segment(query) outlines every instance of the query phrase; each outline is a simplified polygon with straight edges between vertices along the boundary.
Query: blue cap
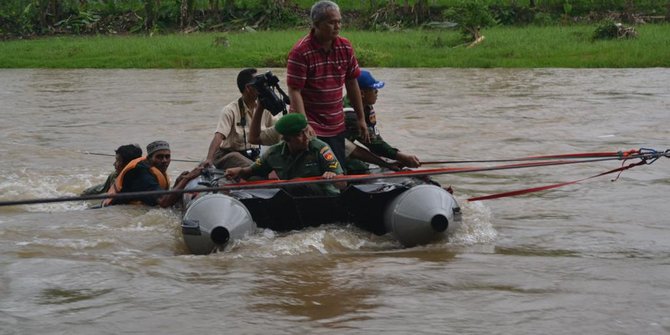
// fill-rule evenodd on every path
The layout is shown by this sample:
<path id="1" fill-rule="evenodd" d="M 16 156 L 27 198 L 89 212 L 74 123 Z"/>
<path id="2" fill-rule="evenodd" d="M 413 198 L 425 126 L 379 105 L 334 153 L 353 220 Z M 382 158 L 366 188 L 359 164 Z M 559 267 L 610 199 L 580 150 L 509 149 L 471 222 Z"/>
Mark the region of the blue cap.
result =
<path id="1" fill-rule="evenodd" d="M 360 89 L 379 89 L 384 87 L 385 83 L 381 81 L 377 81 L 371 74 L 369 71 L 365 70 L 361 70 L 361 72 L 358 78 L 357 77 L 358 84 Z"/>

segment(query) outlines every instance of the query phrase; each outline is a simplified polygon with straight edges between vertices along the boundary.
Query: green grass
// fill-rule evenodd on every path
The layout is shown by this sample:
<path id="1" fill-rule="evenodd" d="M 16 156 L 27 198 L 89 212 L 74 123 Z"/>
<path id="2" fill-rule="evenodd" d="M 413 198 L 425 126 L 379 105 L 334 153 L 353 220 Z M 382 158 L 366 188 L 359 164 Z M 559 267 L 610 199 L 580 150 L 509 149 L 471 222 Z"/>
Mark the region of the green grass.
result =
<path id="1" fill-rule="evenodd" d="M 637 27 L 639 38 L 632 40 L 591 41 L 595 26 L 545 27 L 526 27 L 522 28 L 500 27 L 484 30 L 485 41 L 472 49 L 459 45 L 459 33 L 455 31 L 424 31 L 420 30 L 397 32 L 343 31 L 342 35 L 351 40 L 362 65 L 368 67 L 519 67 L 523 68 L 552 67 L 580 68 L 670 67 L 670 25 L 646 25 Z M 7 68 L 237 68 L 249 66 L 262 67 L 283 67 L 289 50 L 298 39 L 305 34 L 306 30 L 291 30 L 248 33 L 205 33 L 146 36 L 54 37 L 31 40 L 0 41 L 0 67 Z"/>

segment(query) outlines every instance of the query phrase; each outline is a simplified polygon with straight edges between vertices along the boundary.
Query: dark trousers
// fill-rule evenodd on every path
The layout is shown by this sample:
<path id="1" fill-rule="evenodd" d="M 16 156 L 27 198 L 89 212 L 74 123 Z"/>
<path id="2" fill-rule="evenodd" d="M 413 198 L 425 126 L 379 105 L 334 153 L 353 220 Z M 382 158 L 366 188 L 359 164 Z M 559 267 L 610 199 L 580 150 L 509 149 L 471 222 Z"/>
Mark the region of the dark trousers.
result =
<path id="1" fill-rule="evenodd" d="M 345 132 L 341 133 L 331 137 L 323 137 L 319 136 L 318 138 L 328 144 L 339 162 L 341 166 L 345 166 L 346 162 L 345 147 Z"/>

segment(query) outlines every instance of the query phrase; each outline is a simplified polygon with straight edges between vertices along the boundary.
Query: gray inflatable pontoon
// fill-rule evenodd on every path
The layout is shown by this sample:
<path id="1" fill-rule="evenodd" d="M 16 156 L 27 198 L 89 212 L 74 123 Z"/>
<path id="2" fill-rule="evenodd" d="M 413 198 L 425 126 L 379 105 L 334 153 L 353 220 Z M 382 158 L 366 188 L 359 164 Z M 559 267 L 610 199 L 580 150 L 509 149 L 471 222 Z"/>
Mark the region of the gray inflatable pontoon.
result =
<path id="1" fill-rule="evenodd" d="M 197 193 L 198 186 L 216 187 L 223 176 L 215 172 L 206 174 L 190 182 L 187 188 L 195 191 L 184 195 L 185 204 L 182 222 L 182 231 L 185 243 L 193 254 L 207 254 L 222 249 L 232 240 L 240 239 L 255 232 L 257 227 L 281 231 L 288 231 L 330 223 L 352 224 L 379 235 L 390 233 L 404 246 L 409 247 L 426 244 L 444 238 L 458 228 L 461 222 L 460 208 L 452 195 L 430 179 L 405 177 L 389 179 L 377 179 L 359 184 L 351 184 L 337 196 L 297 196 L 282 188 L 260 189 L 231 191 L 226 194 L 206 192 Z"/>

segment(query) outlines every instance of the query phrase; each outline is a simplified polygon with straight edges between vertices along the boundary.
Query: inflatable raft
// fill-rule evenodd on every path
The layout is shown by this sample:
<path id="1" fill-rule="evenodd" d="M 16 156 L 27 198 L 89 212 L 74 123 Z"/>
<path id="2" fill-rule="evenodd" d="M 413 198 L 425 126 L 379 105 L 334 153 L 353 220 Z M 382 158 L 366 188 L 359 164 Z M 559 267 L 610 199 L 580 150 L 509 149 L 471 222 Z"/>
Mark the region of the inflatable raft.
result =
<path id="1" fill-rule="evenodd" d="M 190 182 L 186 189 L 194 191 L 185 193 L 182 226 L 183 238 L 189 250 L 195 254 L 207 254 L 222 249 L 233 240 L 244 238 L 261 228 L 266 228 L 281 232 L 334 223 L 351 224 L 379 235 L 390 234 L 404 246 L 409 247 L 420 245 L 444 238 L 459 227 L 461 222 L 460 208 L 452 195 L 431 179 L 405 177 L 369 180 L 363 183 L 351 184 L 337 196 L 299 196 L 292 194 L 290 189 L 280 188 L 245 189 L 220 192 L 198 192 L 198 188 L 220 187 L 224 182 L 222 171 L 207 173 Z"/>

